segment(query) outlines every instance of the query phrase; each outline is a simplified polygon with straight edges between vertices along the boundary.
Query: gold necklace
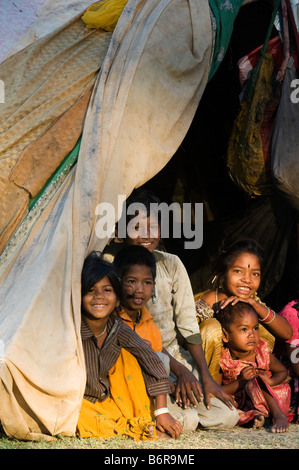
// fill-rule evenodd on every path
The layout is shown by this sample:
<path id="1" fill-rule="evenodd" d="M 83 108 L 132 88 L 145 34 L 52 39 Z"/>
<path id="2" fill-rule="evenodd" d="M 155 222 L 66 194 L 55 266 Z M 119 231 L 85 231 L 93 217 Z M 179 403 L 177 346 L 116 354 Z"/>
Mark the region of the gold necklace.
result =
<path id="1" fill-rule="evenodd" d="M 95 335 L 96 338 L 98 338 L 102 336 L 102 334 L 103 336 L 107 329 L 107 324 L 106 324 L 104 329 L 103 330 L 99 335 Z"/>

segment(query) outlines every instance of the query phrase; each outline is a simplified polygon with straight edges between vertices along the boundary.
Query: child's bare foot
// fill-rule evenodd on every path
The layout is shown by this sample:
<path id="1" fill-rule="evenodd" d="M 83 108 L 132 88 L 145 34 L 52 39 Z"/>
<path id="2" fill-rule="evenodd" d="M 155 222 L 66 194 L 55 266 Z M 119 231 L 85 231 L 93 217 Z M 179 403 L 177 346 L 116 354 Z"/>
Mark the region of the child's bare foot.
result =
<path id="1" fill-rule="evenodd" d="M 152 425 L 148 425 L 149 437 L 149 439 L 153 439 L 155 437 L 154 434 L 154 429 Z"/>
<path id="2" fill-rule="evenodd" d="M 278 433 L 287 432 L 289 428 L 289 424 L 285 415 L 281 413 L 273 418 L 273 425 L 271 431 L 271 432 L 276 433 Z"/>
<path id="3" fill-rule="evenodd" d="M 257 430 L 262 428 L 265 422 L 265 419 L 263 415 L 257 415 L 254 420 L 253 425 L 253 429 Z"/>

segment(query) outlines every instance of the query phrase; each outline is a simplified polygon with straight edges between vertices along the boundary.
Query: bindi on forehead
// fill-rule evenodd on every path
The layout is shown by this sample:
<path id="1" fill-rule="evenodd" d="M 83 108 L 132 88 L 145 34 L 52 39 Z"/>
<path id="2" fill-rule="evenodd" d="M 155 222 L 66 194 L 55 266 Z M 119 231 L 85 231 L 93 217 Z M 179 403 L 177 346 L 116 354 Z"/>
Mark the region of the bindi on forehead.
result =
<path id="1" fill-rule="evenodd" d="M 260 268 L 260 262 L 257 256 L 256 255 L 244 253 L 240 255 L 234 260 L 233 264 L 234 266 L 246 268 L 255 270 L 259 270 Z"/>
<path id="2" fill-rule="evenodd" d="M 251 265 L 250 263 L 246 264 L 243 264 L 240 263 L 232 265 L 230 269 L 235 270 L 235 269 L 244 270 L 248 270 L 251 272 L 256 272 L 260 273 L 261 271 L 260 266 L 256 265 Z"/>

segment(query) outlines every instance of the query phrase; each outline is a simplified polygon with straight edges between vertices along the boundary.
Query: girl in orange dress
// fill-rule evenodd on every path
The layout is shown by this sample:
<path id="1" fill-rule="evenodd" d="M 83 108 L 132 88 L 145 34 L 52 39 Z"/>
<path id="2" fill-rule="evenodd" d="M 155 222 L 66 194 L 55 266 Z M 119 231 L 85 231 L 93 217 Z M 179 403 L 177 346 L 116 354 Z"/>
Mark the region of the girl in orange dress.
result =
<path id="1" fill-rule="evenodd" d="M 119 278 L 112 265 L 103 261 L 93 252 L 85 260 L 82 272 L 82 310 L 81 333 L 86 369 L 86 385 L 77 426 L 77 434 L 82 438 L 92 438 L 131 437 L 138 441 L 153 438 L 157 435 L 163 437 L 165 433 L 176 439 L 181 435 L 182 425 L 170 415 L 167 409 L 167 395 L 170 391 L 167 374 L 162 362 L 148 344 L 118 317 L 114 313 L 119 304 L 120 292 Z"/>
<path id="2" fill-rule="evenodd" d="M 251 304 L 239 301 L 235 304 L 229 304 L 219 312 L 217 318 L 221 323 L 223 334 L 223 345 L 220 360 L 220 369 L 217 380 L 226 392 L 233 395 L 239 414 L 239 420 L 238 425 L 243 425 L 253 420 L 253 427 L 258 428 L 263 426 L 266 417 L 271 417 L 273 422 L 271 432 L 286 432 L 288 428 L 288 413 L 290 402 L 290 387 L 286 382 L 288 374 L 287 370 L 281 362 L 269 352 L 268 343 L 259 337 L 259 327 L 258 316 Z"/>

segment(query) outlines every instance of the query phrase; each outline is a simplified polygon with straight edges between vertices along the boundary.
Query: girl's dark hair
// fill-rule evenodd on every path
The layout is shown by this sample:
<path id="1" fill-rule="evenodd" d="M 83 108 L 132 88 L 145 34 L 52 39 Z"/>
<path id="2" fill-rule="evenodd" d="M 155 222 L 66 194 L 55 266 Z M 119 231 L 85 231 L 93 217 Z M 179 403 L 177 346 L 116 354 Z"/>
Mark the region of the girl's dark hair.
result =
<path id="1" fill-rule="evenodd" d="M 227 331 L 230 331 L 230 327 L 238 316 L 241 317 L 249 310 L 250 310 L 256 314 L 258 321 L 258 316 L 255 309 L 248 303 L 239 301 L 233 306 L 231 302 L 224 308 L 219 310 L 216 317 L 220 323 L 222 328 L 223 328 Z"/>
<path id="2" fill-rule="evenodd" d="M 117 270 L 120 278 L 121 278 L 128 269 L 133 265 L 145 265 L 149 267 L 151 271 L 154 281 L 156 276 L 156 263 L 154 255 L 149 250 L 142 246 L 136 245 L 132 245 L 130 246 L 126 246 L 121 249 L 115 257 L 113 263 Z"/>
<path id="3" fill-rule="evenodd" d="M 248 238 L 244 238 L 236 241 L 220 252 L 213 265 L 213 275 L 216 276 L 215 282 L 214 286 L 219 288 L 223 282 L 225 276 L 227 272 L 234 262 L 241 254 L 245 253 L 249 253 L 257 256 L 260 264 L 262 274 L 264 266 L 265 260 L 264 250 L 261 246 L 256 240 Z"/>
<path id="4" fill-rule="evenodd" d="M 82 297 L 87 294 L 87 293 L 95 284 L 106 276 L 108 277 L 115 292 L 117 298 L 120 298 L 121 292 L 120 280 L 118 276 L 116 268 L 110 263 L 102 259 L 100 253 L 93 251 L 86 258 L 84 262 L 81 277 L 81 293 Z"/>

